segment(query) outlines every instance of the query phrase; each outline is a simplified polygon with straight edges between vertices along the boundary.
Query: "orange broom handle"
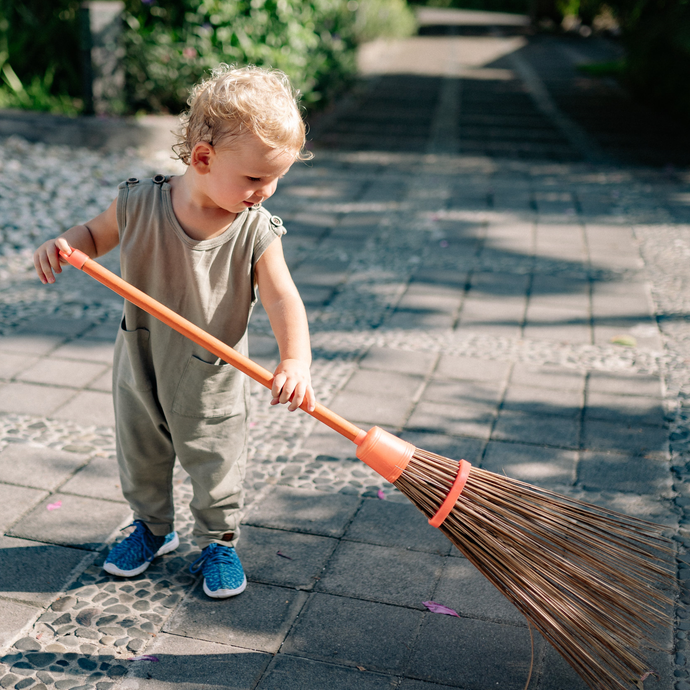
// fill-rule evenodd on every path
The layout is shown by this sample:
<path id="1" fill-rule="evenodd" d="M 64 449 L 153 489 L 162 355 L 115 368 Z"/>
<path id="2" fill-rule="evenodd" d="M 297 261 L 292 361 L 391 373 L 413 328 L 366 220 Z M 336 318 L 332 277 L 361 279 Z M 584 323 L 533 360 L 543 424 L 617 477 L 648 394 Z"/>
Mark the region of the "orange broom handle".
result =
<path id="1" fill-rule="evenodd" d="M 236 368 L 267 388 L 271 389 L 274 377 L 270 372 L 221 341 L 174 312 L 88 257 L 86 254 L 74 248 L 70 254 L 60 251 L 60 256 L 70 264 L 91 276 L 121 296 Z M 366 436 L 366 432 L 317 402 L 314 411 L 308 410 L 304 402 L 300 408 L 349 440 L 359 445 Z"/>

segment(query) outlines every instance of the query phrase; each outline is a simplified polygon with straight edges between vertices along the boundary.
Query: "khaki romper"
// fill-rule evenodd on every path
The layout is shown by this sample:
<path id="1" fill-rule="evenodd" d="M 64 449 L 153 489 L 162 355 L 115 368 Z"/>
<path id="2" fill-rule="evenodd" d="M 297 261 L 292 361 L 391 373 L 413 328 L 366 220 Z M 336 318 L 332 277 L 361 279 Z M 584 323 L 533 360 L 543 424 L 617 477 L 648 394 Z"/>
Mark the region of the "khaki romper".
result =
<path id="1" fill-rule="evenodd" d="M 176 456 L 191 478 L 194 493 L 190 506 L 195 522 L 193 534 L 200 549 L 213 542 L 234 545 L 239 537 L 239 524 L 244 497 L 243 485 L 247 454 L 248 378 L 226 363 L 218 363 L 215 356 L 127 301 L 114 351 L 113 391 L 116 420 L 117 455 L 123 492 L 136 518 L 145 522 L 155 535 L 165 535 L 173 530 L 172 473 Z M 247 324 L 256 299 L 254 266 L 269 244 L 284 233 L 281 220 L 258 207 L 242 212 L 222 235 L 202 242 L 191 239 L 183 230 L 174 214 L 167 177 L 158 174 L 153 180 L 132 178 L 118 187 L 117 216 L 120 238 L 122 278 L 243 354 L 247 354 Z"/>

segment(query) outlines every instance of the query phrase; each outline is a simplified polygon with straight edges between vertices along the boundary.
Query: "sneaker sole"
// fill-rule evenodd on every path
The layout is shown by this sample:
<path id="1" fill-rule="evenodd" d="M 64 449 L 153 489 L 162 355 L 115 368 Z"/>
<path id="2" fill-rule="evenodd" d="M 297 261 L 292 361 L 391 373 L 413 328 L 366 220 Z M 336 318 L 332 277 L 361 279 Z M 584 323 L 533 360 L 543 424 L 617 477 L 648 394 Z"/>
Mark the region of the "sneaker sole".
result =
<path id="1" fill-rule="evenodd" d="M 245 575 L 242 585 L 235 589 L 222 589 L 211 591 L 208 587 L 205 579 L 204 578 L 203 589 L 205 594 L 210 597 L 218 599 L 227 598 L 238 595 L 244 591 L 247 585 L 247 580 Z"/>
<path id="2" fill-rule="evenodd" d="M 152 561 L 147 561 L 137 568 L 130 570 L 123 570 L 119 568 L 113 563 L 105 562 L 102 569 L 110 574 L 122 577 L 133 577 L 142 573 L 149 567 Z M 169 542 L 161 546 L 154 556 L 155 557 L 168 553 L 176 549 L 179 545 L 179 535 L 175 532 L 174 538 Z"/>

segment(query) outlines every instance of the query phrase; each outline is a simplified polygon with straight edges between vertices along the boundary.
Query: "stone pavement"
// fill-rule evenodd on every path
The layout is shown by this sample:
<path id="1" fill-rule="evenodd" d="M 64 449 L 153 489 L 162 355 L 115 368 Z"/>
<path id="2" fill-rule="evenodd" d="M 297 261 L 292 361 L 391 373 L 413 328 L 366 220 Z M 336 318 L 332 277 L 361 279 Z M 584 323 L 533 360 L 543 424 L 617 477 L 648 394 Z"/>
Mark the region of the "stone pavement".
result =
<path id="1" fill-rule="evenodd" d="M 532 36 L 520 20 L 477 13 L 426 13 L 420 36 L 398 43 L 369 45 L 361 55 L 363 81 L 353 94 L 313 124 L 315 160 L 290 172 L 269 207 L 287 222 L 286 255 L 309 312 L 313 337 L 315 386 L 319 400 L 361 426 L 378 424 L 429 450 L 668 525 L 678 545 L 679 577 L 690 580 L 684 549 L 690 545 L 690 425 L 687 407 L 689 348 L 687 262 L 690 251 L 690 175 L 679 126 L 631 102 L 614 84 L 582 77 L 574 65 L 615 55 L 618 49 L 604 40 Z M 354 446 L 302 414 L 271 408 L 263 390 L 254 389 L 247 511 L 239 552 L 251 584 L 234 600 L 210 602 L 186 568 L 198 553 L 190 538 L 190 481 L 180 469 L 174 479 L 181 547 L 131 581 L 105 576 L 99 566 L 131 515 L 118 490 L 110 399 L 110 360 L 122 301 L 70 268 L 53 287 L 42 287 L 30 272 L 32 246 L 106 206 L 120 179 L 167 169 L 163 158 L 140 160 L 133 151 L 109 155 L 9 139 L 2 146 L 0 293 L 0 687 L 67 690 L 374 689 L 426 690 L 524 689 L 533 655 L 532 689 L 579 690 L 585 686 L 538 636 L 532 653 L 527 624 L 399 493 L 354 458 Z M 662 649 L 651 656 L 660 681 L 646 680 L 644 688 L 688 690 L 686 593 L 680 593 L 675 629 L 658 631 Z M 251 324 L 251 352 L 269 368 L 278 354 L 265 315 L 258 309 Z M 456 609 L 460 618 L 429 613 L 421 603 L 430 599 Z M 130 660 L 145 653 L 159 661 Z M 116 269 L 116 253 L 104 262 Z"/>

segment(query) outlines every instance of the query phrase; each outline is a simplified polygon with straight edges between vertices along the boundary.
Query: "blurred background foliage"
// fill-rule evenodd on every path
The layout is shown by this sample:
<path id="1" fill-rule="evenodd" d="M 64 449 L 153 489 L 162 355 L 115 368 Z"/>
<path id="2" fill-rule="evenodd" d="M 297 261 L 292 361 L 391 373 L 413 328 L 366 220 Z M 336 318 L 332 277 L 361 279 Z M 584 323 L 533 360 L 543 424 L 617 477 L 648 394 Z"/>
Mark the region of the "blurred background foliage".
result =
<path id="1" fill-rule="evenodd" d="M 13 107 L 76 114 L 83 105 L 80 98 L 82 89 L 78 16 L 80 0 L 0 0 L 0 107 Z"/>
<path id="2" fill-rule="evenodd" d="M 406 0 L 125 0 L 124 29 L 127 107 L 129 112 L 179 112 L 184 106 L 189 87 L 219 62 L 268 65 L 284 70 L 302 92 L 304 105 L 313 110 L 325 105 L 354 80 L 357 45 L 381 37 L 402 37 L 415 32 L 414 16 Z M 540 30 L 578 32 L 581 37 L 618 27 L 626 52 L 626 61 L 615 65 L 592 67 L 589 74 L 607 73 L 621 79 L 638 96 L 688 116 L 690 109 L 690 0 L 409 0 L 411 4 L 529 13 Z M 0 0 L 0 106 L 76 114 L 83 108 L 79 16 L 80 0 Z"/>
<path id="3" fill-rule="evenodd" d="M 379 37 L 399 37 L 409 35 L 417 29 L 414 17 L 405 0 L 125 0 L 123 40 L 125 44 L 126 95 L 129 112 L 180 112 L 185 106 L 189 88 L 219 62 L 272 66 L 286 72 L 300 91 L 305 105 L 313 109 L 325 104 L 350 83 L 355 74 L 357 44 Z M 82 95 L 79 11 L 80 0 L 0 0 L 0 107 L 26 108 L 74 114 L 83 106 Z"/>

